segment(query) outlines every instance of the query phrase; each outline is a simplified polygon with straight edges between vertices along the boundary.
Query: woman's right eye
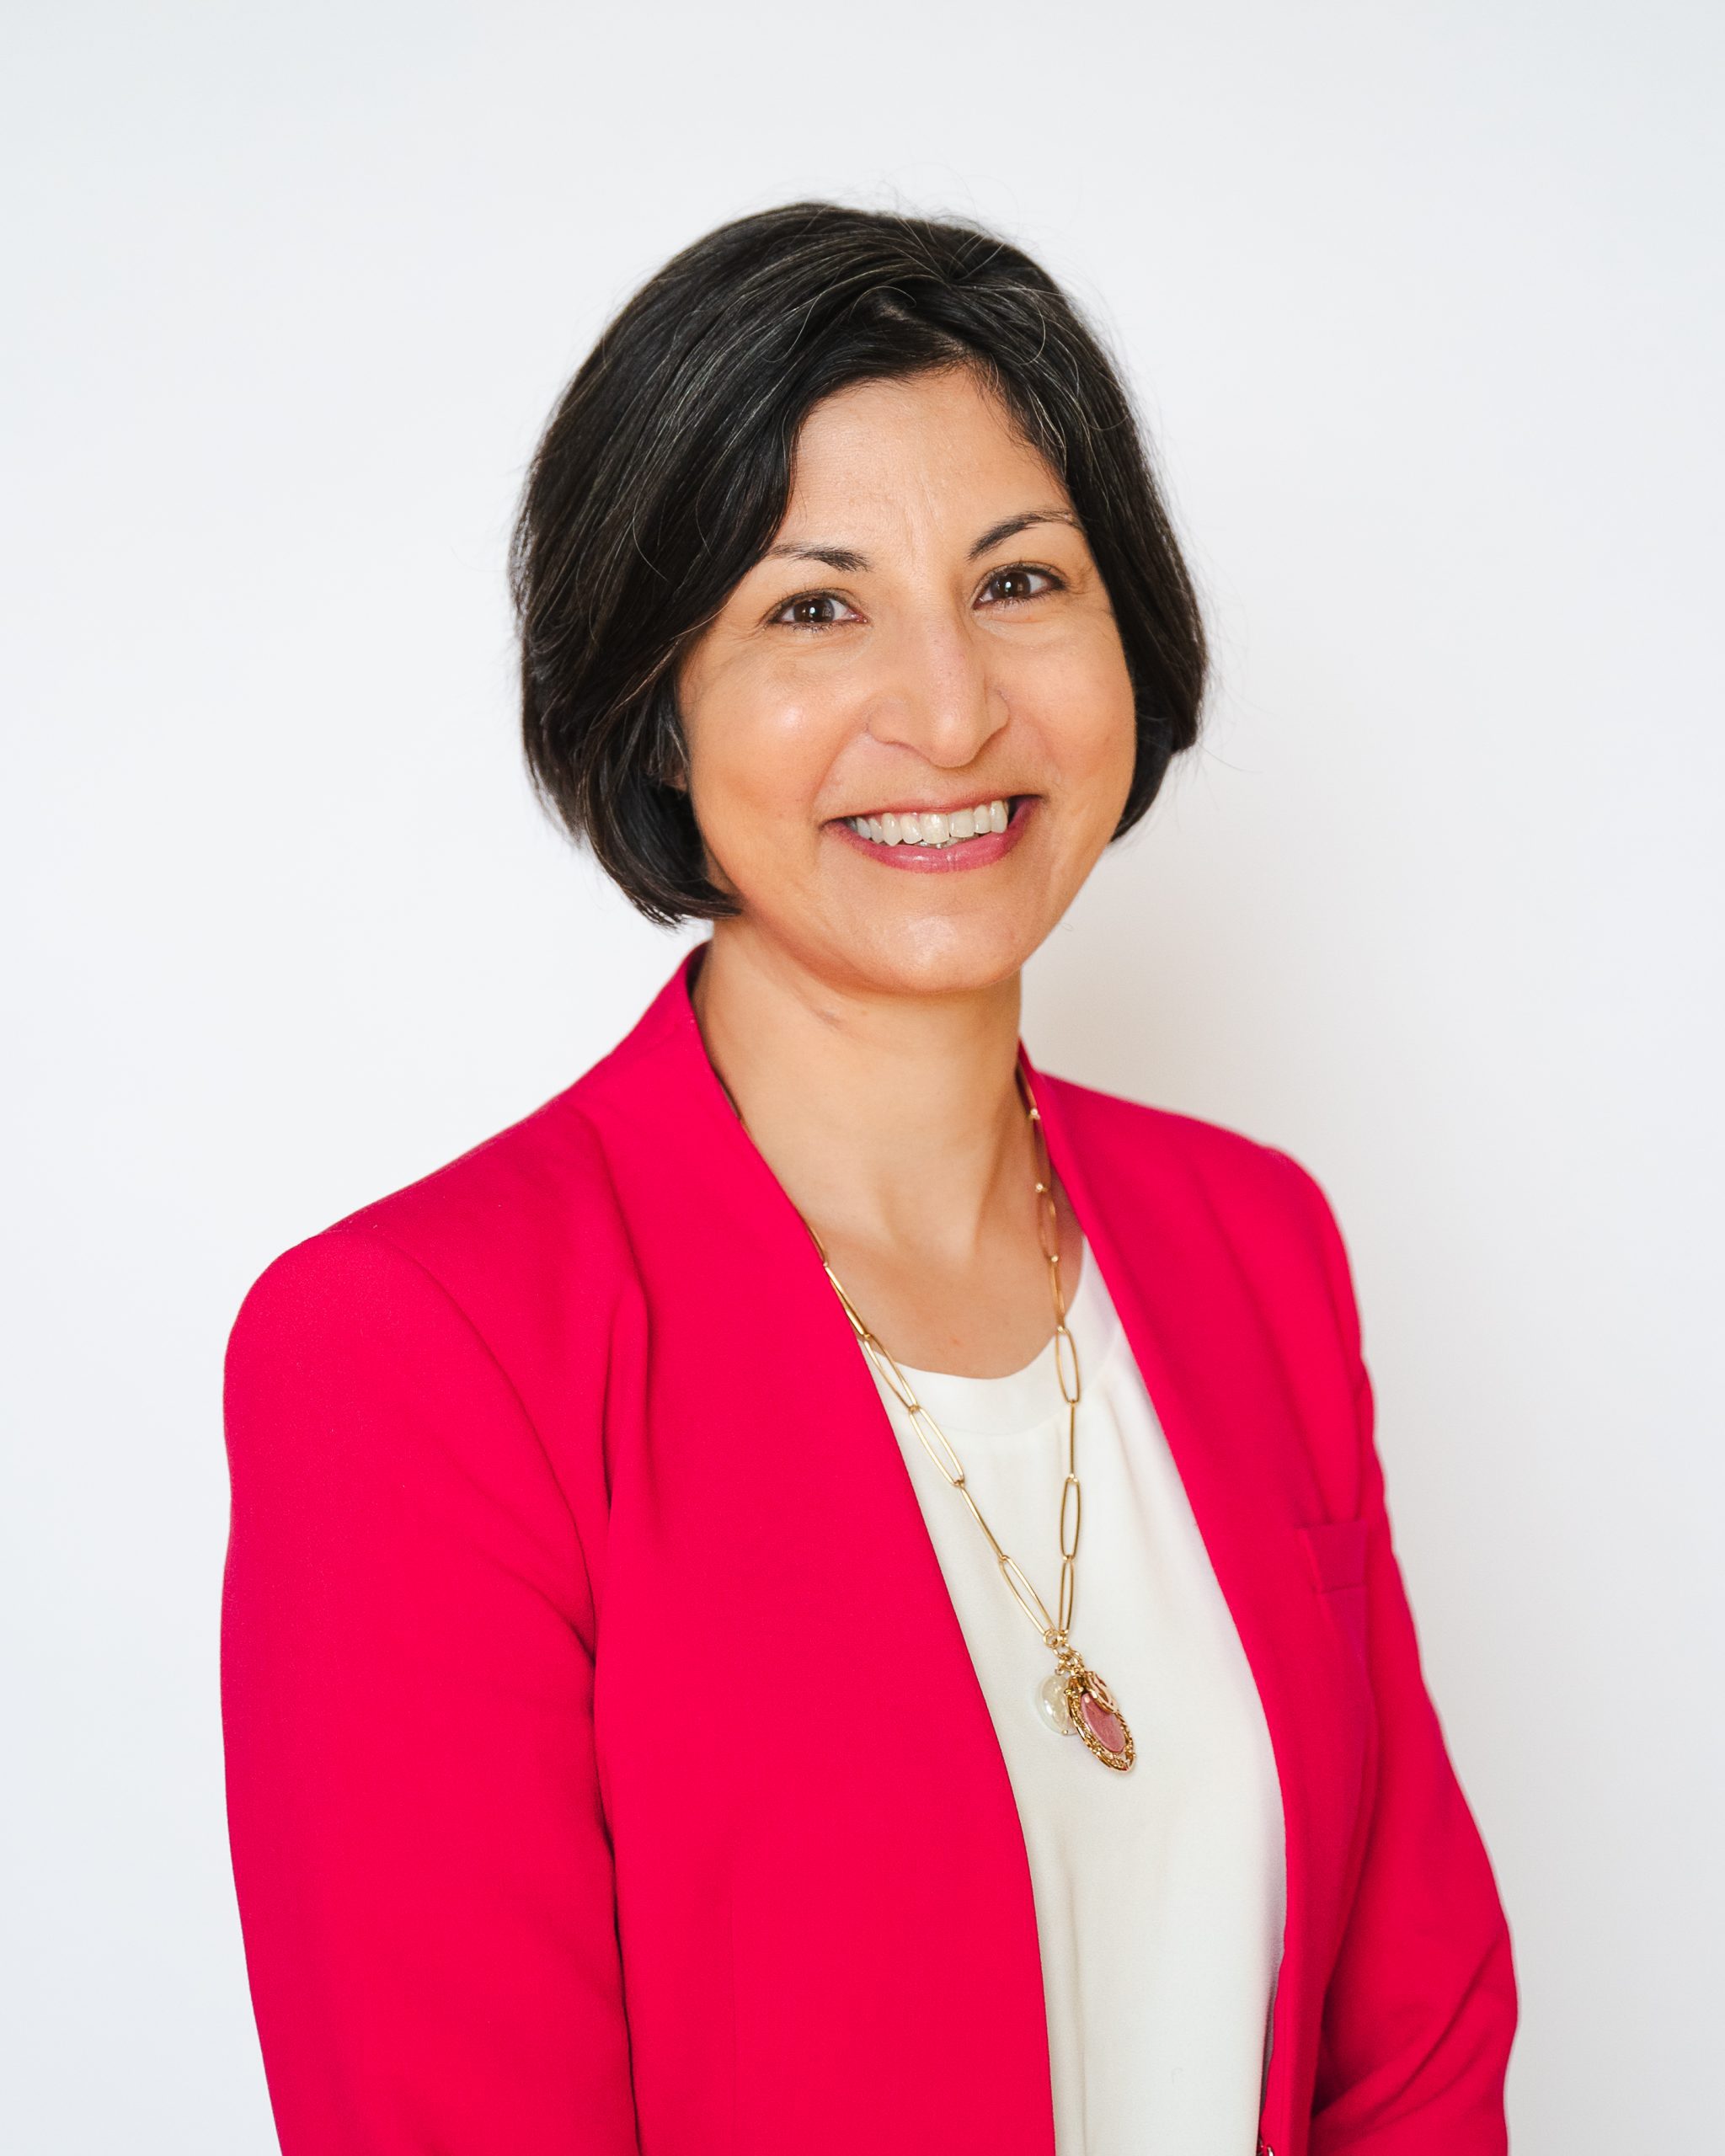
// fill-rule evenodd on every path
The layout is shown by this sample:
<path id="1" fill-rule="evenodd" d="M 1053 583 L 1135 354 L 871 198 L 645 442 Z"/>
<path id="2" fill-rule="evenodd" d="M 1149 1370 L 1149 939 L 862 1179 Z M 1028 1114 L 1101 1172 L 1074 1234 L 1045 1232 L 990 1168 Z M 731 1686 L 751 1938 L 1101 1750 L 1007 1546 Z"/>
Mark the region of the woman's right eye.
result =
<path id="1" fill-rule="evenodd" d="M 833 593 L 801 594 L 787 601 L 771 619 L 777 624 L 799 628 L 816 629 L 839 625 L 843 621 L 861 618 Z"/>

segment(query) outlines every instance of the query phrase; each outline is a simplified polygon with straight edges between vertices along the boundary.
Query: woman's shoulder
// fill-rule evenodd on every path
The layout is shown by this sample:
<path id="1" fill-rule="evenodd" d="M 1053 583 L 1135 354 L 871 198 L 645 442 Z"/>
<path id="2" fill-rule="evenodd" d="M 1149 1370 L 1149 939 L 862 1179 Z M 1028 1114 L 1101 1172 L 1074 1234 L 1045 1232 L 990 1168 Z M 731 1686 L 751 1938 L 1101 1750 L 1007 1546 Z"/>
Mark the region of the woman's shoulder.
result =
<path id="1" fill-rule="evenodd" d="M 600 1133 L 588 1111 L 591 1082 L 601 1064 L 526 1114 L 419 1177 L 353 1210 L 281 1251 L 252 1282 L 232 1327 L 229 1364 L 262 1345 L 318 1352 L 344 1336 L 399 1358 L 404 1347 L 434 1358 L 444 1343 L 475 1337 L 515 1382 L 563 1360 L 572 1333 L 604 1333 L 632 1289 L 628 1246 Z"/>
<path id="2" fill-rule="evenodd" d="M 601 1156 L 573 1087 L 443 1166 L 292 1245 L 264 1269 L 244 1297 L 229 1333 L 223 1367 L 223 1414 L 238 1539 L 271 1576 L 350 1563 L 356 1551 L 379 1565 L 414 1562 L 430 1548 L 454 1565 L 535 1580 L 578 1626 L 590 1618 L 590 1591 L 579 1585 L 602 1545 L 606 1469 L 601 1432 L 610 1387 L 640 1358 L 643 1330 Z"/>
<path id="3" fill-rule="evenodd" d="M 638 1075 L 668 1039 L 676 1002 L 667 987 L 622 1039 L 570 1083 L 535 1108 L 419 1177 L 345 1214 L 283 1251 L 254 1282 L 248 1303 L 286 1283 L 366 1270 L 415 1268 L 477 1321 L 515 1309 L 576 1270 L 585 1301 L 602 1298 L 606 1284 L 628 1266 L 628 1246 L 607 1151 L 628 1103 L 644 1094 Z"/>
<path id="4" fill-rule="evenodd" d="M 1261 1283 L 1274 1284 L 1279 1300 L 1316 1288 L 1332 1311 L 1350 1354 L 1359 1352 L 1359 1324 L 1349 1260 L 1331 1200 L 1316 1173 L 1287 1150 L 1220 1123 L 1040 1073 L 1036 1081 L 1039 1096 L 1046 1096 L 1050 1127 L 1061 1132 L 1086 1178 L 1123 1214 L 1172 1229 L 1184 1219 L 1223 1235 L 1244 1270 Z"/>
<path id="5" fill-rule="evenodd" d="M 1329 1203 L 1316 1175 L 1282 1147 L 1221 1123 L 1090 1086 L 1073 1080 L 1039 1072 L 1036 1081 L 1039 1093 L 1051 1092 L 1060 1122 L 1083 1153 L 1112 1172 L 1177 1174 L 1189 1179 L 1207 1193 L 1265 1209 L 1268 1214 L 1329 1212 Z"/>

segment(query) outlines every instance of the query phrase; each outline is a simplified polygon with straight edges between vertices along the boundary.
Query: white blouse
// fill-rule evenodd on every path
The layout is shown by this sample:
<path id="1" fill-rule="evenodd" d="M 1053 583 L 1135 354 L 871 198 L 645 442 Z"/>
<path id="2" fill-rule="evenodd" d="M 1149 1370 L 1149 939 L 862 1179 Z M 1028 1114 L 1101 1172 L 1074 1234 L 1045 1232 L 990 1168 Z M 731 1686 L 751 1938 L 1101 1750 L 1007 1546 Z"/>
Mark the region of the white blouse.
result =
<path id="1" fill-rule="evenodd" d="M 1069 1314 L 1082 1380 L 1076 1454 L 1083 1497 L 1072 1644 L 1110 1686 L 1135 1738 L 1133 1767 L 1114 1771 L 1045 1720 L 1037 1694 L 1055 1662 L 1007 1587 L 964 1500 L 941 1476 L 889 1387 L 877 1376 L 1002 1749 L 1028 1849 L 1044 1975 L 1058 2156 L 1253 2156 L 1284 1913 L 1284 1829 L 1278 1774 L 1255 1684 L 1151 1401 L 1103 1279 L 1087 1251 Z M 1051 1342 L 1033 1363 L 1008 1376 L 982 1380 L 905 1369 L 913 1387 L 952 1441 L 983 1515 L 1052 1611 L 1057 1608 L 1064 1416 Z"/>

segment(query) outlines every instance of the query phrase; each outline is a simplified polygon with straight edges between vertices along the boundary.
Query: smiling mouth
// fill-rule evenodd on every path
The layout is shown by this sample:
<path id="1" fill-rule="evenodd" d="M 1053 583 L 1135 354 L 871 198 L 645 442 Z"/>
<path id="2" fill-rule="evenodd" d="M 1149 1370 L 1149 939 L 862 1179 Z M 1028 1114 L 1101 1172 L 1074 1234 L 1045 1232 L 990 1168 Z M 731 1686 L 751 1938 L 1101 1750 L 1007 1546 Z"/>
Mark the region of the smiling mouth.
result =
<path id="1" fill-rule="evenodd" d="M 885 811 L 878 815 L 852 817 L 841 819 L 848 829 L 868 842 L 889 847 L 903 845 L 937 849 L 1007 830 L 1017 798 L 996 798 L 972 807 L 950 811 Z"/>
<path id="2" fill-rule="evenodd" d="M 833 819 L 825 827 L 837 841 L 884 868 L 929 872 L 981 869 L 1000 860 L 1017 846 L 1039 799 L 1035 794 L 993 798 L 967 808 L 941 810 L 908 808 Z"/>

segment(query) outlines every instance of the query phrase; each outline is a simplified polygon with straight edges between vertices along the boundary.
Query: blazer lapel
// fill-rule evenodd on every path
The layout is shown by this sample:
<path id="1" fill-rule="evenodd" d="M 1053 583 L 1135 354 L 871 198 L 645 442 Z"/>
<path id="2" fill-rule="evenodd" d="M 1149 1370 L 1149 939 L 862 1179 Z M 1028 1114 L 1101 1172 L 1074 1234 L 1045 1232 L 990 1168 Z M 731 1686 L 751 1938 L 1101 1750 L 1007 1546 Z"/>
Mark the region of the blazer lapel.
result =
<path id="1" fill-rule="evenodd" d="M 1293 2032 L 1316 2024 L 1305 2003 L 1332 1948 L 1322 1913 L 1335 1908 L 1337 1852 L 1347 1849 L 1370 1735 L 1361 1694 L 1336 1683 L 1337 1662 L 1312 1591 L 1310 1560 L 1298 1528 L 1322 1510 L 1292 1401 L 1261 1305 L 1187 1153 L 1160 1134 L 1153 1117 L 1133 1118 L 1130 1152 L 1106 1155 L 1102 1129 L 1084 1112 L 1082 1090 L 1038 1074 L 1020 1049 L 1044 1121 L 1050 1155 L 1119 1313 L 1257 1684 L 1277 1764 L 1286 1831 L 1286 1922 L 1272 2049 L 1272 2085 L 1295 2071 Z"/>
<path id="2" fill-rule="evenodd" d="M 686 992 L 692 958 L 645 1016 L 594 1097 L 652 1313 L 649 1391 L 638 1445 L 625 1438 L 617 1465 L 605 1634 L 608 1699 L 671 1699 L 681 1731 L 681 1805 L 729 1871 L 736 2079 L 735 2147 L 753 2155 L 991 2148 L 1002 2156 L 1055 2156 L 1045 2009 L 1028 1858 L 1003 1756 L 905 1465 L 867 1367 L 799 1217 L 730 1107 L 706 1055 Z M 652 1817 L 658 1764 L 638 1742 L 619 1741 L 611 1771 L 624 1812 Z M 661 1665 L 666 1641 L 680 1642 L 674 1686 Z M 632 1872 L 631 1899 L 653 1891 Z"/>

